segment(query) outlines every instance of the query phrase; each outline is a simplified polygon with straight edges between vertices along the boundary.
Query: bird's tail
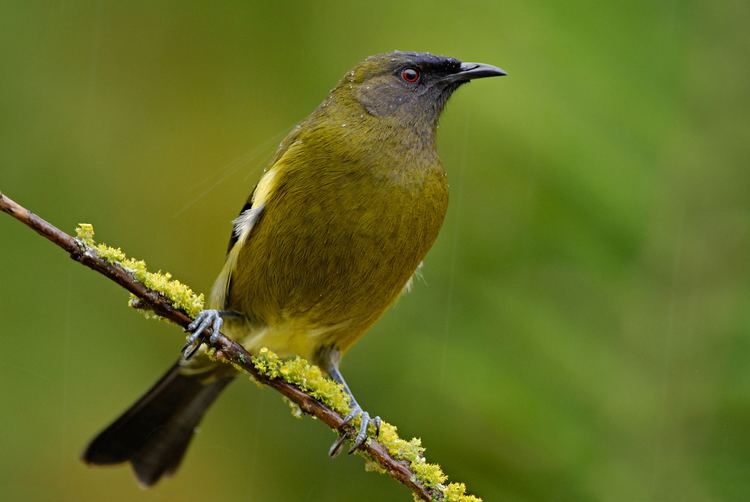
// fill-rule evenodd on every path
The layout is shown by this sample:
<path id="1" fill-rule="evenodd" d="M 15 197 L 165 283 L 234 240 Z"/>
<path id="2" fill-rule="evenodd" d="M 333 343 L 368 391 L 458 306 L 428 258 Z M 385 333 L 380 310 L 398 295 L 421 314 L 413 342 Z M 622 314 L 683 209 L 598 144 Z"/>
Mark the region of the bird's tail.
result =
<path id="1" fill-rule="evenodd" d="M 211 371 L 194 374 L 185 373 L 178 362 L 123 414 L 90 442 L 82 456 L 84 463 L 105 465 L 130 462 L 139 481 L 146 486 L 154 485 L 163 475 L 172 474 L 178 467 L 192 437 L 195 428 L 208 408 L 233 378 L 224 372 Z"/>

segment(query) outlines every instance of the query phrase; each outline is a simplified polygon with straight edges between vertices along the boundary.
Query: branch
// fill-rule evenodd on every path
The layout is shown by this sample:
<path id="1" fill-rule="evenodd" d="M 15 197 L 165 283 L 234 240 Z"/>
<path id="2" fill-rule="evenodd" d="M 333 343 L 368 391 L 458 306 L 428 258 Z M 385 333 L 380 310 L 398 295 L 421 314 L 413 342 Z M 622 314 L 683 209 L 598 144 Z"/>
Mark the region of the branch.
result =
<path id="1" fill-rule="evenodd" d="M 100 273 L 118 284 L 137 297 L 136 307 L 148 310 L 185 328 L 193 321 L 185 311 L 176 307 L 170 298 L 138 281 L 131 271 L 100 256 L 96 249 L 83 240 L 74 238 L 28 210 L 0 192 L 0 209 L 26 225 L 67 252 L 72 259 Z M 390 449 L 381 441 L 370 438 L 361 448 L 377 466 L 376 470 L 381 470 L 410 489 L 417 498 L 428 501 L 439 500 L 468 502 L 481 500 L 464 494 L 465 486 L 460 483 L 443 484 L 446 478 L 436 465 L 426 463 L 423 457 L 398 459 L 399 451 L 392 444 Z M 254 357 L 241 345 L 220 333 L 215 342 L 211 343 L 204 336 L 204 343 L 214 351 L 214 358 L 232 365 L 261 383 L 273 388 L 299 407 L 304 412 L 315 417 L 337 432 L 354 432 L 351 425 L 345 425 L 341 415 L 316 399 L 308 392 L 278 376 L 278 372 L 261 371 L 254 363 Z M 414 440 L 417 449 L 421 451 L 418 440 Z M 396 436 L 395 440 L 407 443 Z M 395 428 L 390 426 L 394 436 Z"/>

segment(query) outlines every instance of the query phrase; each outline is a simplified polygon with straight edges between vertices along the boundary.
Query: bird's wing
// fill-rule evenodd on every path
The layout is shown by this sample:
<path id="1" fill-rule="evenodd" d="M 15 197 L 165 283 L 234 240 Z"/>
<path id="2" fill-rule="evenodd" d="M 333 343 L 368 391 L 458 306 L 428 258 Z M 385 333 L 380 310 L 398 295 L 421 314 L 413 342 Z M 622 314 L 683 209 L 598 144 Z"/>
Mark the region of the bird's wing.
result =
<path id="1" fill-rule="evenodd" d="M 233 229 L 230 238 L 225 263 L 213 286 L 211 294 L 211 307 L 224 310 L 233 272 L 237 264 L 237 260 L 241 249 L 261 219 L 267 202 L 278 184 L 279 177 L 283 170 L 284 158 L 299 136 L 301 125 L 297 125 L 282 142 L 271 163 L 271 168 L 266 171 L 254 189 L 250 197 L 241 210 L 239 214 L 233 221 Z"/>
<path id="2" fill-rule="evenodd" d="M 243 219 L 243 215 L 249 214 L 248 211 L 252 210 L 255 204 L 256 193 L 266 177 L 274 168 L 279 161 L 289 149 L 289 148 L 298 138 L 304 122 L 295 126 L 289 134 L 283 139 L 270 162 L 271 168 L 264 173 L 264 175 L 251 193 L 249 198 L 243 206 L 234 222 L 233 230 L 230 237 L 227 249 L 227 254 L 229 254 L 241 236 L 241 227 L 237 225 Z"/>
<path id="3" fill-rule="evenodd" d="M 253 190 L 242 208 L 239 215 L 234 220 L 234 225 L 232 229 L 232 235 L 229 236 L 229 244 L 227 247 L 227 254 L 228 256 L 234 246 L 240 238 L 243 225 L 237 225 L 248 218 L 242 216 L 248 214 L 256 204 L 257 206 L 255 194 L 263 183 L 263 181 L 281 159 L 290 147 L 299 137 L 304 121 L 293 128 L 281 142 L 269 164 L 272 167 L 266 171 L 263 176 Z"/>

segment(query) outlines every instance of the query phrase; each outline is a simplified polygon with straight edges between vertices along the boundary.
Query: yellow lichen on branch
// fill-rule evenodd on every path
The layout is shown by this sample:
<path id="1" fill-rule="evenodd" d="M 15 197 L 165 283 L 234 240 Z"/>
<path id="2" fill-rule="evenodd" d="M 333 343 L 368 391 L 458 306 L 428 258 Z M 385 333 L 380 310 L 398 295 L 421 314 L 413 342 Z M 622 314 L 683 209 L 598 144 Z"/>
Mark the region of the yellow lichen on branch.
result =
<path id="1" fill-rule="evenodd" d="M 342 416 L 346 416 L 350 410 L 348 397 L 342 385 L 324 376 L 318 367 L 301 358 L 283 359 L 264 347 L 253 359 L 253 364 L 260 373 L 271 379 L 279 378 L 296 386 Z M 435 488 L 442 492 L 447 502 L 482 502 L 479 498 L 465 494 L 466 486 L 462 483 L 453 483 L 446 485 L 447 477 L 438 464 L 431 464 L 426 461 L 420 439 L 416 438 L 407 441 L 399 437 L 396 426 L 382 421 L 378 441 L 383 444 L 394 459 L 408 462 L 419 483 L 428 488 Z M 383 472 L 383 469 L 363 452 L 357 452 L 366 458 L 365 470 L 370 471 Z M 355 426 L 358 426 L 359 416 L 355 421 Z M 369 427 L 374 434 L 374 425 Z"/>
<path id="2" fill-rule="evenodd" d="M 94 230 L 92 224 L 82 223 L 76 227 L 76 235 L 80 243 L 95 251 L 97 255 L 111 263 L 118 265 L 132 274 L 135 279 L 149 288 L 162 294 L 170 300 L 175 307 L 183 311 L 191 317 L 195 317 L 204 307 L 204 295 L 193 292 L 191 288 L 172 277 L 170 273 L 148 271 L 145 261 L 129 258 L 120 248 L 116 248 L 103 243 L 97 243 L 94 239 Z M 149 317 L 146 310 L 138 309 Z M 131 307 L 135 304 L 131 301 Z"/>

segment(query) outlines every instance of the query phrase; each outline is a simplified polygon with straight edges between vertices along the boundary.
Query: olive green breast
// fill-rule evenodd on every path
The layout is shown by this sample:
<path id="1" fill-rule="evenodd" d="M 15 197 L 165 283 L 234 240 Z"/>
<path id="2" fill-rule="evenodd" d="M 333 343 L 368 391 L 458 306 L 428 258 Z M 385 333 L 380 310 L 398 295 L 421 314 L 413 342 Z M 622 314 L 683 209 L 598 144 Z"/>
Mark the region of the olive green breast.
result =
<path id="1" fill-rule="evenodd" d="M 433 243 L 442 224 L 447 206 L 447 186 L 444 171 L 435 152 L 405 147 L 397 137 L 368 134 L 364 140 L 359 132 L 337 123 L 332 130 L 311 129 L 295 140 L 272 168 L 273 182 L 263 213 L 240 252 L 228 290 L 227 307 L 245 313 L 254 325 L 273 326 L 292 322 L 297 328 L 328 333 L 321 342 L 334 343 L 344 349 L 366 330 L 397 297 Z"/>

